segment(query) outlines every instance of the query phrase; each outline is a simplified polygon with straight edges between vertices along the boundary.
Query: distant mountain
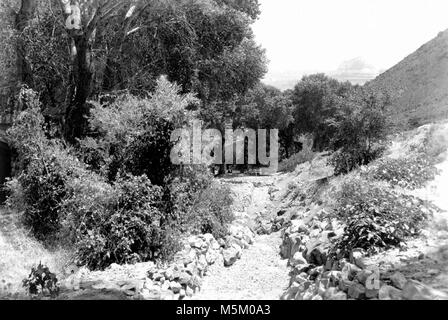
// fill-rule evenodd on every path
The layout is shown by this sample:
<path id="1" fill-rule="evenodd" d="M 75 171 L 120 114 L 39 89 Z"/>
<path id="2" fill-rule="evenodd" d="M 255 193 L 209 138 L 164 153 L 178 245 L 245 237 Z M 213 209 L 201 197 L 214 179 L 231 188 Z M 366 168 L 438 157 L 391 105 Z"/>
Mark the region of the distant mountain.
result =
<path id="1" fill-rule="evenodd" d="M 354 84 L 362 85 L 371 80 L 375 78 L 380 72 L 374 67 L 369 64 L 363 59 L 360 57 L 358 57 L 353 59 L 343 62 L 336 71 L 330 73 L 329 75 L 334 78 L 340 81 L 348 81 Z"/>
<path id="2" fill-rule="evenodd" d="M 424 45 L 393 67 L 380 75 L 375 79 L 366 85 L 390 91 L 392 95 L 392 101 L 391 116 L 396 125 L 400 127 L 410 126 L 415 126 L 431 122 L 448 118 L 448 30 L 442 32 L 435 38 Z"/>

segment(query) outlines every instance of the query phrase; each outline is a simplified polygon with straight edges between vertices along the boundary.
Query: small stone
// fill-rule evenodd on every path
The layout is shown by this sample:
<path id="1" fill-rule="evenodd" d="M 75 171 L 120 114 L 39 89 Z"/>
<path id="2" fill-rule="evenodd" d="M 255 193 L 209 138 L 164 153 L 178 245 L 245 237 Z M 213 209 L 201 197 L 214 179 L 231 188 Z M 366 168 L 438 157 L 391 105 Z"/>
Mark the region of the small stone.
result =
<path id="1" fill-rule="evenodd" d="M 386 285 L 382 285 L 379 291 L 379 300 L 399 300 L 401 299 L 402 291 L 392 286 Z"/>
<path id="2" fill-rule="evenodd" d="M 378 298 L 379 294 L 379 289 L 372 289 L 366 288 L 365 294 L 367 299 L 374 299 Z"/>
<path id="3" fill-rule="evenodd" d="M 403 289 L 407 282 L 407 280 L 405 276 L 401 273 L 399 272 L 395 272 L 390 278 L 391 281 L 393 285 L 394 286 L 399 289 Z"/>
<path id="4" fill-rule="evenodd" d="M 349 280 L 351 281 L 356 277 L 358 273 L 362 271 L 359 267 L 353 264 L 347 262 L 343 265 L 342 269 L 341 274 Z"/>
<path id="5" fill-rule="evenodd" d="M 366 298 L 366 288 L 362 285 L 358 283 L 354 283 L 353 285 L 349 287 L 348 292 L 348 296 L 354 299 L 358 300 L 362 300 Z"/>
<path id="6" fill-rule="evenodd" d="M 360 271 L 359 271 L 356 276 L 356 278 L 362 285 L 366 285 L 367 280 L 374 274 L 374 272 L 373 270 L 369 270 L 365 269 Z"/>
<path id="7" fill-rule="evenodd" d="M 178 281 L 181 285 L 185 285 L 189 283 L 192 277 L 191 275 L 186 272 L 181 272 L 179 277 Z"/>
<path id="8" fill-rule="evenodd" d="M 334 287 L 330 287 L 332 288 L 328 288 L 325 292 L 324 297 L 325 300 L 347 300 L 347 296 L 346 293 L 343 292 Z"/>
<path id="9" fill-rule="evenodd" d="M 432 276 L 437 275 L 440 273 L 440 270 L 436 269 L 432 269 L 427 271 L 428 275 Z"/>
<path id="10" fill-rule="evenodd" d="M 179 296 L 182 298 L 186 296 L 186 290 L 185 289 L 181 289 L 179 292 Z"/>
<path id="11" fill-rule="evenodd" d="M 145 289 L 143 289 L 141 293 L 142 298 L 145 300 L 160 300 L 162 295 L 161 294 L 161 290 L 160 288 L 158 289 L 151 290 Z"/>
<path id="12" fill-rule="evenodd" d="M 211 243 L 215 240 L 215 239 L 212 234 L 208 233 L 209 234 L 204 234 L 203 237 L 206 242 L 210 244 Z"/>
<path id="13" fill-rule="evenodd" d="M 230 267 L 231 266 L 238 260 L 239 254 L 238 250 L 233 247 L 226 249 L 223 252 L 224 264 L 226 267 Z"/>
<path id="14" fill-rule="evenodd" d="M 164 274 L 165 278 L 170 281 L 172 281 L 174 278 L 174 273 L 172 269 L 170 268 L 166 270 Z"/>
<path id="15" fill-rule="evenodd" d="M 303 300 L 312 300 L 314 296 L 314 294 L 312 292 L 308 291 L 304 293 L 303 296 Z"/>
<path id="16" fill-rule="evenodd" d="M 293 257 L 289 260 L 291 266 L 294 267 L 298 265 L 306 265 L 308 264 L 306 260 L 301 252 L 296 252 Z"/>
<path id="17" fill-rule="evenodd" d="M 219 255 L 216 251 L 212 250 L 208 250 L 205 256 L 207 264 L 210 265 L 214 264 L 218 258 L 218 254 Z"/>
<path id="18" fill-rule="evenodd" d="M 186 290 L 184 291 L 186 291 L 186 295 L 189 297 L 192 297 L 194 293 L 194 291 L 191 287 L 187 286 Z"/>
<path id="19" fill-rule="evenodd" d="M 351 253 L 350 258 L 350 262 L 362 269 L 366 268 L 367 266 L 364 260 L 365 255 L 364 250 L 360 249 L 354 249 Z"/>
<path id="20" fill-rule="evenodd" d="M 352 281 L 345 279 L 341 279 L 343 280 L 339 281 L 339 289 L 344 292 L 348 292 L 349 288 L 353 286 L 354 286 L 355 283 Z"/>
<path id="21" fill-rule="evenodd" d="M 172 281 L 171 283 L 170 281 L 170 288 L 175 294 L 179 293 L 182 288 L 182 285 L 180 283 Z"/>
<path id="22" fill-rule="evenodd" d="M 192 248 L 201 249 L 204 244 L 203 240 L 198 237 L 192 237 L 189 239 L 189 243 Z"/>

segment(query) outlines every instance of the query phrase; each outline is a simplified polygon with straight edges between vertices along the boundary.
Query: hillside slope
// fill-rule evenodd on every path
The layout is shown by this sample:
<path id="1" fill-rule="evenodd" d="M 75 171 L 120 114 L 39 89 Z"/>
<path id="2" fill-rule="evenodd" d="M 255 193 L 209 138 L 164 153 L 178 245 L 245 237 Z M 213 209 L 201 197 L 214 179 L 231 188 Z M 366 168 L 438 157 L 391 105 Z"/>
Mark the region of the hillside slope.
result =
<path id="1" fill-rule="evenodd" d="M 387 90 L 392 94 L 393 100 L 391 111 L 392 122 L 401 127 L 411 124 L 415 126 L 429 123 L 430 122 L 448 118 L 448 30 L 439 33 L 437 37 L 425 44 L 416 51 L 407 57 L 395 66 L 380 75 L 367 85 Z"/>

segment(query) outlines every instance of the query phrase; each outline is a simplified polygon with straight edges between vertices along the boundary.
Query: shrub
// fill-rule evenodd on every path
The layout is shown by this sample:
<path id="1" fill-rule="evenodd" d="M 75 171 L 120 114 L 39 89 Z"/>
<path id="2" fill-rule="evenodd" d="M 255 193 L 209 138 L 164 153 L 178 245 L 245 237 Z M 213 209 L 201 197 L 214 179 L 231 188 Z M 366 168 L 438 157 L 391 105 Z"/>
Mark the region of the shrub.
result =
<path id="1" fill-rule="evenodd" d="M 55 274 L 50 271 L 49 268 L 41 263 L 37 267 L 33 267 L 30 274 L 27 279 L 23 279 L 23 285 L 27 290 L 30 295 L 35 296 L 47 296 L 56 297 L 59 293 L 58 279 Z"/>
<path id="2" fill-rule="evenodd" d="M 61 221 L 60 213 L 61 205 L 68 192 L 67 182 L 81 170 L 82 166 L 57 139 L 51 139 L 47 137 L 47 133 L 44 129 L 45 125 L 40 109 L 37 95 L 25 88 L 20 94 L 19 99 L 26 102 L 27 109 L 20 113 L 12 126 L 7 132 L 10 143 L 18 154 L 19 166 L 22 170 L 17 177 L 6 184 L 9 196 L 6 204 L 22 211 L 24 223 L 38 239 L 47 242 L 53 240 L 59 230 Z"/>
<path id="3" fill-rule="evenodd" d="M 368 164 L 379 157 L 384 151 L 384 147 L 379 147 L 374 149 L 366 150 L 361 149 L 363 148 L 358 148 L 342 149 L 335 152 L 331 155 L 328 160 L 328 164 L 334 167 L 334 171 L 335 175 L 346 174 L 359 167 Z"/>
<path id="4" fill-rule="evenodd" d="M 180 93 L 180 87 L 170 83 L 162 77 L 158 82 L 155 92 L 147 98 L 140 98 L 127 94 L 100 100 L 104 103 L 95 103 L 90 115 L 89 122 L 92 132 L 92 137 L 85 139 L 81 142 L 81 149 L 80 156 L 85 161 L 97 172 L 114 182 L 117 173 L 122 174 L 131 173 L 136 176 L 146 174 L 153 184 L 165 186 L 171 172 L 175 168 L 171 167 L 170 154 L 173 145 L 170 140 L 172 131 L 192 119 L 195 113 L 186 111 L 187 107 L 197 102 L 195 98 L 188 94 L 184 95 Z"/>
<path id="5" fill-rule="evenodd" d="M 78 223 L 77 238 L 78 263 L 85 265 L 92 269 L 102 269 L 113 263 L 134 263 L 162 258 L 162 248 L 169 245 L 167 234 L 169 223 L 159 209 L 162 193 L 160 187 L 153 186 L 146 176 L 136 177 L 132 176 L 118 177 L 114 184 L 112 194 L 104 195 L 103 204 L 97 208 L 87 205 L 82 197 L 78 197 L 71 201 L 70 209 L 74 211 L 77 205 L 81 205 L 79 211 L 74 213 L 78 218 L 82 216 L 82 222 Z"/>
<path id="6" fill-rule="evenodd" d="M 178 95 L 178 88 L 162 81 L 156 93 L 146 100 L 127 96 L 109 109 L 102 106 L 93 110 L 92 127 L 98 130 L 93 136 L 81 142 L 81 148 L 75 151 L 46 132 L 44 120 L 40 112 L 37 98 L 32 91 L 25 94 L 29 99 L 26 109 L 21 113 L 8 133 L 21 162 L 21 173 L 7 184 L 9 193 L 8 204 L 17 209 L 22 209 L 25 223 L 37 238 L 48 243 L 58 240 L 77 249 L 77 262 L 93 269 L 103 269 L 113 263 L 129 263 L 152 260 L 167 259 L 179 249 L 180 231 L 207 232 L 222 236 L 226 231 L 226 224 L 233 219 L 229 208 L 231 202 L 230 193 L 225 187 L 211 185 L 212 177 L 204 166 L 177 168 L 171 166 L 169 155 L 171 149 L 170 132 L 176 124 L 188 118 L 184 107 L 192 101 L 191 97 Z M 77 155 L 87 162 L 79 161 Z"/>
<path id="7" fill-rule="evenodd" d="M 211 233 L 217 238 L 225 236 L 228 224 L 234 219 L 233 214 L 230 208 L 232 201 L 229 188 L 212 182 L 212 175 L 206 167 L 194 165 L 196 166 L 186 166 L 179 170 L 178 174 L 173 180 L 170 185 L 170 191 L 172 198 L 173 210 L 181 230 L 185 232 L 200 233 Z"/>
<path id="8" fill-rule="evenodd" d="M 224 238 L 227 234 L 227 226 L 233 221 L 234 217 L 233 213 L 231 209 L 232 199 L 230 195 L 230 191 L 228 187 L 216 184 L 212 184 L 209 188 L 205 189 L 196 196 L 195 202 L 191 208 L 187 216 L 187 224 L 192 232 L 197 233 L 211 233 L 216 238 Z"/>
<path id="9" fill-rule="evenodd" d="M 48 137 L 44 129 L 44 122 L 37 103 L 29 103 L 27 109 L 22 112 L 8 133 L 13 146 L 17 149 L 23 168 L 17 177 L 8 183 L 9 196 L 8 203 L 12 207 L 22 209 L 25 224 L 38 239 L 50 243 L 58 239 L 77 248 L 78 260 L 92 268 L 102 268 L 113 262 L 121 263 L 135 261 L 144 261 L 166 255 L 175 247 L 171 234 L 170 215 L 160 210 L 164 207 L 161 188 L 153 185 L 145 175 L 135 177 L 127 174 L 124 179 L 119 176 L 114 183 L 109 183 L 104 177 L 90 170 L 74 156 L 72 150 L 66 147 L 57 139 Z"/>
<path id="10" fill-rule="evenodd" d="M 372 254 L 382 249 L 401 246 L 407 238 L 417 236 L 428 217 L 436 208 L 431 204 L 416 197 L 399 193 L 382 185 L 358 178 L 349 178 L 341 184 L 341 190 L 334 196 L 338 200 L 335 214 L 346 223 L 343 237 L 338 240 L 333 249 L 333 253 L 346 257 L 353 248 L 361 248 Z"/>
<path id="11" fill-rule="evenodd" d="M 386 158 L 378 160 L 374 165 L 370 166 L 364 174 L 367 176 L 377 180 L 384 180 L 395 186 L 399 186 L 405 188 L 413 190 L 424 186 L 426 182 L 434 179 L 438 172 L 437 168 L 432 164 L 430 159 L 425 154 L 417 154 L 417 155 L 404 158 L 394 159 Z"/>
<path id="12" fill-rule="evenodd" d="M 294 172 L 298 165 L 311 161 L 315 158 L 316 154 L 313 150 L 313 140 L 310 136 L 302 135 L 299 140 L 302 144 L 302 150 L 299 152 L 293 155 L 289 158 L 282 161 L 279 166 L 279 171 L 284 172 Z"/>

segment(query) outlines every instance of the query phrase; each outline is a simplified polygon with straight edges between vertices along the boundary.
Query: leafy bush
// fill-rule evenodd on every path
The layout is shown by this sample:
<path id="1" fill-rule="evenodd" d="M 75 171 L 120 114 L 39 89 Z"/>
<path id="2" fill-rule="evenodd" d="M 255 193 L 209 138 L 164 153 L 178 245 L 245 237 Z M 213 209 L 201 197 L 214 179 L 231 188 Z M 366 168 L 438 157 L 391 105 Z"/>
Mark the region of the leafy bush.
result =
<path id="1" fill-rule="evenodd" d="M 85 204 L 75 215 L 82 218 L 82 222 L 78 224 L 77 237 L 78 263 L 85 265 L 93 269 L 102 269 L 113 263 L 132 263 L 162 258 L 164 246 L 172 245 L 167 235 L 171 230 L 163 214 L 159 209 L 162 193 L 160 187 L 153 186 L 146 176 L 135 177 L 131 176 L 119 177 L 114 184 L 112 194 L 105 196 L 104 204 L 94 211 L 92 206 L 86 207 L 83 197 L 78 197 L 71 201 L 70 209 L 75 211 L 78 204 Z"/>
<path id="2" fill-rule="evenodd" d="M 50 271 L 49 268 L 41 263 L 37 267 L 33 267 L 30 274 L 27 279 L 23 279 L 23 285 L 27 290 L 30 295 L 35 296 L 47 296 L 56 297 L 59 293 L 58 279 L 55 274 Z"/>
<path id="3" fill-rule="evenodd" d="M 154 93 L 147 98 L 139 98 L 128 94 L 104 97 L 94 104 L 89 121 L 93 136 L 81 141 L 81 150 L 79 154 L 82 160 L 89 164 L 95 171 L 113 181 L 118 173 L 122 174 L 131 173 L 137 176 L 144 174 L 148 176 L 153 184 L 164 186 L 173 168 L 169 156 L 173 145 L 170 141 L 172 131 L 193 119 L 194 113 L 186 111 L 187 107 L 198 102 L 191 94 L 182 95 L 180 87 L 170 83 L 162 77 L 157 83 L 157 87 Z"/>
<path id="4" fill-rule="evenodd" d="M 78 161 L 68 153 L 57 139 L 49 139 L 44 128 L 44 119 L 41 113 L 37 96 L 31 90 L 23 89 L 18 99 L 26 102 L 27 109 L 19 114 L 14 124 L 7 132 L 11 144 L 18 154 L 19 166 L 22 170 L 16 178 L 7 183 L 6 188 L 9 194 L 7 204 L 23 212 L 23 219 L 25 224 L 40 241 L 53 241 L 59 229 L 61 221 L 60 212 L 60 206 L 68 191 L 66 182 L 70 180 L 82 166 Z"/>
<path id="5" fill-rule="evenodd" d="M 225 186 L 214 184 L 208 188 L 199 193 L 187 216 L 187 225 L 190 226 L 192 232 L 197 233 L 211 233 L 217 238 L 221 238 L 227 236 L 227 226 L 233 221 L 234 217 L 233 213 L 231 209 L 232 199 L 230 195 L 230 190 Z"/>
<path id="6" fill-rule="evenodd" d="M 302 150 L 289 158 L 281 162 L 279 166 L 279 171 L 284 172 L 293 172 L 297 167 L 299 165 L 303 163 L 311 161 L 315 158 L 315 154 L 313 150 L 313 140 L 310 136 L 302 135 L 299 140 L 302 145 Z"/>
<path id="7" fill-rule="evenodd" d="M 399 193 L 383 185 L 358 178 L 349 178 L 341 184 L 341 190 L 335 196 L 338 201 L 335 214 L 344 221 L 346 225 L 342 238 L 338 240 L 333 249 L 333 253 L 346 257 L 353 248 L 361 248 L 372 254 L 386 248 L 401 246 L 408 237 L 417 236 L 428 217 L 436 208 L 431 204 L 416 197 Z"/>
<path id="8" fill-rule="evenodd" d="M 379 147 L 379 148 L 367 150 L 363 150 L 362 148 L 358 148 L 342 149 L 335 152 L 331 155 L 328 160 L 328 164 L 334 167 L 334 171 L 335 175 L 346 174 L 359 167 L 368 164 L 379 157 L 383 153 L 384 149 L 383 147 Z"/>
<path id="9" fill-rule="evenodd" d="M 172 198 L 173 210 L 181 230 L 185 232 L 200 233 L 211 233 L 218 238 L 226 235 L 227 225 L 234 219 L 233 214 L 230 208 L 232 201 L 229 188 L 212 182 L 212 177 L 210 171 L 203 166 L 186 166 L 179 170 L 177 175 L 170 184 L 170 191 Z"/>
<path id="10" fill-rule="evenodd" d="M 19 155 L 21 172 L 7 184 L 9 194 L 8 205 L 22 210 L 25 223 L 37 238 L 48 243 L 61 242 L 76 249 L 78 262 L 94 269 L 102 269 L 113 263 L 128 263 L 168 258 L 177 251 L 179 235 L 181 231 L 210 232 L 220 236 L 225 233 L 226 225 L 232 218 L 229 207 L 231 202 L 230 193 L 226 188 L 211 185 L 212 177 L 204 166 L 176 168 L 171 165 L 169 155 L 171 150 L 170 133 L 174 125 L 189 119 L 184 108 L 192 102 L 191 97 L 178 95 L 178 88 L 162 81 L 159 90 L 148 100 L 125 96 L 109 109 L 102 106 L 93 110 L 92 127 L 97 129 L 93 136 L 81 142 L 81 148 L 75 151 L 47 132 L 36 95 L 31 91 L 23 94 L 29 101 L 25 110 L 21 113 L 8 133 L 13 146 Z M 79 161 L 77 155 L 87 162 Z"/>
<path id="11" fill-rule="evenodd" d="M 378 160 L 375 164 L 369 167 L 365 173 L 367 176 L 377 180 L 383 180 L 387 181 L 393 185 L 413 190 L 424 186 L 426 182 L 434 179 L 438 172 L 437 168 L 432 163 L 430 159 L 424 154 L 417 154 L 417 155 L 404 158 L 394 159 L 386 158 Z"/>

